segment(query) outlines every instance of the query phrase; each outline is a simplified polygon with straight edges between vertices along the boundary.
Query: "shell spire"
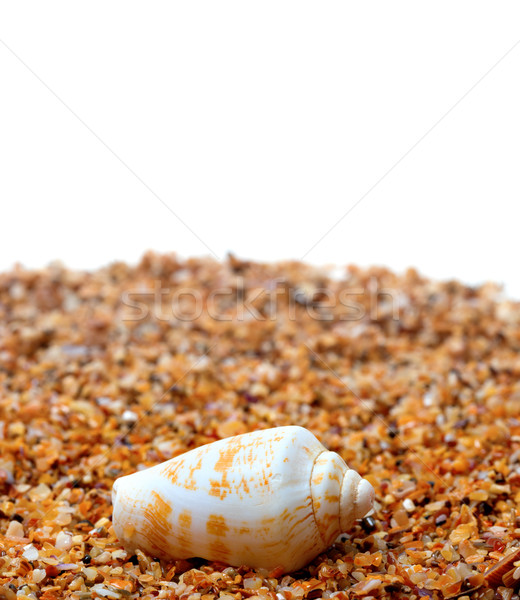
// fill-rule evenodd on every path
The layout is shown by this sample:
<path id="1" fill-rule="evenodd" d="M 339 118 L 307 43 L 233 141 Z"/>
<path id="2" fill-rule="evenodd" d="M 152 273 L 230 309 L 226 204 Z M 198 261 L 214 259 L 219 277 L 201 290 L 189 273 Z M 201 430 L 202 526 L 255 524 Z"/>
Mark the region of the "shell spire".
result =
<path id="1" fill-rule="evenodd" d="M 374 487 L 365 479 L 361 478 L 356 471 L 349 469 L 344 475 L 340 498 L 340 527 L 343 531 L 347 531 L 352 525 L 355 520 L 363 518 L 372 508 L 375 497 Z"/>
<path id="2" fill-rule="evenodd" d="M 356 519 L 362 518 L 371 510 L 374 498 L 374 491 L 372 485 L 355 471 L 349 468 L 343 459 L 334 452 L 324 451 L 316 458 L 312 472 L 311 487 L 313 506 L 317 522 L 325 543 L 329 546 L 338 535 L 350 529 Z"/>

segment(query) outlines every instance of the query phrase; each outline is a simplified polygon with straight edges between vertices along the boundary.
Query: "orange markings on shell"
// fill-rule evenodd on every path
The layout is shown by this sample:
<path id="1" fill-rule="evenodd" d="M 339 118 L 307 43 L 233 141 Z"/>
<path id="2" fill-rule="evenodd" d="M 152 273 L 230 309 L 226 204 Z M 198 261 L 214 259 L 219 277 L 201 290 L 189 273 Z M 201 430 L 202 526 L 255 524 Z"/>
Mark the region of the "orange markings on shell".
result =
<path id="1" fill-rule="evenodd" d="M 179 528 L 176 535 L 176 541 L 178 545 L 182 552 L 186 551 L 189 548 L 192 541 L 192 534 L 191 530 L 192 518 L 191 511 L 186 509 L 180 513 L 178 519 Z"/>
<path id="2" fill-rule="evenodd" d="M 245 494 L 250 494 L 250 489 L 246 479 L 245 476 L 242 476 L 240 483 L 237 488 L 237 492 L 242 488 Z"/>
<path id="3" fill-rule="evenodd" d="M 171 534 L 171 525 L 169 521 L 169 516 L 172 510 L 171 506 L 155 491 L 152 491 L 152 500 L 144 509 L 144 519 L 143 533 L 156 549 L 162 553 L 168 545 L 168 539 Z"/>
<path id="4" fill-rule="evenodd" d="M 313 477 L 312 482 L 313 485 L 318 485 L 322 482 L 323 478 L 323 473 L 319 473 L 319 474 Z"/>
<path id="5" fill-rule="evenodd" d="M 245 527 L 240 527 L 238 530 L 238 534 L 243 535 L 243 534 L 247 534 L 251 532 L 251 529 L 248 527 L 243 526 Z M 237 529 L 234 530 L 237 531 Z"/>
<path id="6" fill-rule="evenodd" d="M 206 525 L 206 529 L 208 534 L 215 535 L 221 537 L 226 537 L 227 533 L 229 530 L 225 517 L 222 515 L 211 514 L 208 519 Z"/>
<path id="7" fill-rule="evenodd" d="M 178 518 L 179 526 L 182 528 L 188 529 L 191 527 L 192 519 L 191 512 L 187 509 L 180 513 Z"/>
<path id="8" fill-rule="evenodd" d="M 192 466 L 189 469 L 188 475 L 185 481 L 179 478 L 183 475 L 183 468 L 185 464 L 183 459 L 177 459 L 171 464 L 167 464 L 164 469 L 163 472 L 167 479 L 173 484 L 182 484 L 182 487 L 189 490 L 197 490 L 197 484 L 194 475 L 196 471 L 202 469 L 202 458 L 198 458 L 200 459 Z"/>
<path id="9" fill-rule="evenodd" d="M 210 542 L 209 549 L 211 553 L 215 560 L 226 560 L 231 553 L 230 549 L 220 540 L 215 540 Z"/>
<path id="10" fill-rule="evenodd" d="M 178 480 L 179 476 L 179 472 L 184 465 L 184 460 L 180 459 L 170 464 L 166 463 L 163 473 L 172 484 L 176 484 Z"/>
<path id="11" fill-rule="evenodd" d="M 231 486 L 227 478 L 227 472 L 224 472 L 221 480 L 210 479 L 210 483 L 211 487 L 209 493 L 210 495 L 221 499 L 222 501 L 226 496 L 227 494 L 231 492 Z"/>
<path id="12" fill-rule="evenodd" d="M 194 466 L 190 467 L 188 477 L 186 482 L 184 486 L 187 489 L 192 490 L 196 490 L 197 486 L 194 476 L 195 471 L 202 469 L 202 458 L 199 458 L 198 462 Z"/>
<path id="13" fill-rule="evenodd" d="M 219 452 L 219 457 L 215 464 L 214 470 L 218 473 L 222 473 L 222 480 L 210 479 L 210 486 L 209 494 L 222 500 L 232 491 L 227 475 L 231 471 L 243 464 L 253 470 L 258 457 L 257 450 L 261 444 L 261 440 L 255 440 L 244 445 L 240 437 L 229 441 Z M 264 487 L 269 487 L 270 483 L 270 479 L 273 475 L 271 467 L 271 462 L 267 461 L 263 470 L 255 476 L 250 478 L 250 482 L 257 481 L 257 486 Z M 252 490 L 244 474 L 235 488 L 237 493 L 243 492 L 246 496 L 251 496 Z M 263 443 L 271 448 L 274 441 L 279 441 L 283 438 L 276 435 L 273 440 Z M 237 456 L 240 458 L 236 461 Z M 266 454 L 270 454 L 267 450 Z"/>
<path id="14" fill-rule="evenodd" d="M 328 492 L 327 491 L 324 495 L 324 500 L 334 505 L 339 504 L 340 498 L 339 494 L 332 494 Z"/>
<path id="15" fill-rule="evenodd" d="M 330 513 L 332 514 L 326 514 L 328 515 L 322 517 L 320 521 L 321 527 L 323 527 L 323 531 L 329 531 L 329 527 L 330 528 L 334 527 L 337 524 L 338 518 L 336 514 Z"/>
<path id="16" fill-rule="evenodd" d="M 215 471 L 224 473 L 232 467 L 235 456 L 238 454 L 243 447 L 240 438 L 233 439 L 219 452 L 220 456 L 215 465 Z"/>
<path id="17" fill-rule="evenodd" d="M 288 531 L 288 536 L 290 537 L 294 530 L 307 519 L 311 519 L 312 514 L 308 512 L 308 507 L 302 506 L 296 508 L 293 515 L 290 515 L 291 518 L 303 513 L 304 516 L 292 522 L 290 527 Z M 290 517 L 289 519 L 287 520 L 291 521 Z"/>

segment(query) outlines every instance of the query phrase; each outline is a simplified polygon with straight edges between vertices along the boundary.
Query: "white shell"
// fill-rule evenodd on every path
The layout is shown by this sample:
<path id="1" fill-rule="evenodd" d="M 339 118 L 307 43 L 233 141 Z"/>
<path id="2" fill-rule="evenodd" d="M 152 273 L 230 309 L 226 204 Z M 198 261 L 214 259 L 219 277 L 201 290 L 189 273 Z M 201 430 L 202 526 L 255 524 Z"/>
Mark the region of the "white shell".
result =
<path id="1" fill-rule="evenodd" d="M 278 567 L 285 573 L 299 569 L 332 544 L 337 536 L 348 529 L 356 519 L 363 517 L 372 507 L 374 491 L 370 483 L 349 468 L 339 455 L 326 449 L 310 431 L 300 427 L 290 426 L 258 431 L 221 440 L 201 447 L 153 467 L 115 480 L 112 493 L 114 530 L 121 542 L 130 551 L 140 548 L 153 556 L 170 559 L 198 557 L 230 564 L 271 569 Z"/>

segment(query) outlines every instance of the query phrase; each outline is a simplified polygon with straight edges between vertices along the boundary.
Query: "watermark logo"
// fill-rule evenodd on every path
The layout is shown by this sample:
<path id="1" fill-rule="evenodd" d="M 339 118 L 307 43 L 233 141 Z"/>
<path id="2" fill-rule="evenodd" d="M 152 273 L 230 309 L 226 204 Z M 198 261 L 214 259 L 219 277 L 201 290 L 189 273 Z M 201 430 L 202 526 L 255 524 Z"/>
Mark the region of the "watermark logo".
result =
<path id="1" fill-rule="evenodd" d="M 350 321 L 391 319 L 397 322 L 402 304 L 402 294 L 398 290 L 380 287 L 376 278 L 370 279 L 366 287 L 346 287 L 338 289 L 292 285 L 282 279 L 270 280 L 266 286 L 253 288 L 248 286 L 243 278 L 239 278 L 236 285 L 207 290 L 186 286 L 166 287 L 161 280 L 154 280 L 153 288 L 126 290 L 122 296 L 122 321 L 156 320 L 161 321 L 194 321 L 205 317 L 218 321 L 274 321 L 283 316 L 285 320 L 298 320 L 303 316 L 319 321 Z"/>

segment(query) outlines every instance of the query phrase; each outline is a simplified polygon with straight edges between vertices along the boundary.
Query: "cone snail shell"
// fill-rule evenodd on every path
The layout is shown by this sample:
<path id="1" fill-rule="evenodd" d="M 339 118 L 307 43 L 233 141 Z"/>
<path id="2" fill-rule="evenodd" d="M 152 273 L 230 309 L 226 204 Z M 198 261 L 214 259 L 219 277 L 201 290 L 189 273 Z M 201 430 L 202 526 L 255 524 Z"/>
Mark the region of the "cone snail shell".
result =
<path id="1" fill-rule="evenodd" d="M 114 531 L 125 548 L 133 553 L 137 547 L 156 557 L 170 559 L 199 557 L 232 565 L 271 569 L 278 567 L 287 573 L 301 568 L 332 544 L 339 534 L 349 529 L 355 520 L 364 516 L 373 507 L 374 491 L 370 483 L 348 467 L 339 455 L 326 449 L 311 432 L 301 427 L 289 426 L 253 432 L 225 439 L 203 446 L 148 469 L 117 479 L 112 490 Z"/>

